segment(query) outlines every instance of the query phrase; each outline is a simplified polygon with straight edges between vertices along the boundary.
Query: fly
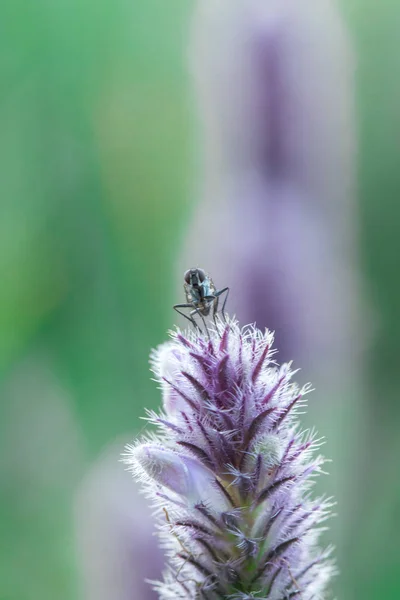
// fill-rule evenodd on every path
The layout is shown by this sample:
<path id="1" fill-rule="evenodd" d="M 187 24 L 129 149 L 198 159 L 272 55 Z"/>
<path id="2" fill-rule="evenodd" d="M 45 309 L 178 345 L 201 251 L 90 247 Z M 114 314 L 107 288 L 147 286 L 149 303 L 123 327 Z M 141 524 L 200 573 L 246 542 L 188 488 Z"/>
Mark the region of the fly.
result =
<path id="1" fill-rule="evenodd" d="M 218 331 L 216 319 L 219 303 L 219 298 L 226 293 L 221 311 L 224 320 L 226 323 L 225 311 L 225 307 L 229 293 L 229 286 L 218 291 L 211 278 L 201 268 L 193 268 L 186 271 L 184 275 L 184 289 L 186 297 L 186 303 L 173 305 L 173 308 L 181 315 L 191 322 L 194 327 L 202 331 L 194 317 L 197 313 L 202 320 L 206 331 L 209 337 L 209 332 L 206 323 L 205 318 L 211 314 L 217 330 Z M 187 314 L 178 309 L 193 309 Z"/>

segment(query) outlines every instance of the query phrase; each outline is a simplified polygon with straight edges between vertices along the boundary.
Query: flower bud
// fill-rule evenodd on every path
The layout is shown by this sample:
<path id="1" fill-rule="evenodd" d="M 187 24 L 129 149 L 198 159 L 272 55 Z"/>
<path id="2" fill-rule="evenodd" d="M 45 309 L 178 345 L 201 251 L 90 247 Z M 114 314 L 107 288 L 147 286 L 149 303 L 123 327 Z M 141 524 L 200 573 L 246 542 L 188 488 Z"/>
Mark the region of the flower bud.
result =
<path id="1" fill-rule="evenodd" d="M 131 460 L 137 462 L 148 477 L 163 487 L 167 488 L 178 495 L 192 505 L 203 503 L 210 503 L 222 511 L 228 507 L 226 499 L 218 488 L 217 481 L 211 470 L 204 466 L 197 460 L 188 456 L 168 449 L 164 449 L 156 445 L 145 444 L 135 447 L 131 454 Z"/>

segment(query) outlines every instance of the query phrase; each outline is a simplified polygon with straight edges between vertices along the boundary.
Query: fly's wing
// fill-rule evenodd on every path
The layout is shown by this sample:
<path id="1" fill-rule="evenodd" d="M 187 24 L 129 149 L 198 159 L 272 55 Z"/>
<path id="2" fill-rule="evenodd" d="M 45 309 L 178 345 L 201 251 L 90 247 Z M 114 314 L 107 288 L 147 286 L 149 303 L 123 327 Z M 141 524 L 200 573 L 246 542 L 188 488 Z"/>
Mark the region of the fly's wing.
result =
<path id="1" fill-rule="evenodd" d="M 203 287 L 204 295 L 205 298 L 209 298 L 215 296 L 216 289 L 214 284 L 212 280 L 208 275 L 207 277 L 203 283 Z"/>
<path id="2" fill-rule="evenodd" d="M 184 283 L 184 290 L 187 303 L 192 304 L 194 300 L 194 299 L 191 292 L 191 286 L 186 283 Z"/>
<path id="3" fill-rule="evenodd" d="M 215 286 L 211 278 L 207 276 L 203 283 L 203 300 L 202 304 L 203 304 L 202 312 L 204 316 L 208 316 L 210 313 L 212 307 L 218 302 L 215 296 L 216 290 Z"/>

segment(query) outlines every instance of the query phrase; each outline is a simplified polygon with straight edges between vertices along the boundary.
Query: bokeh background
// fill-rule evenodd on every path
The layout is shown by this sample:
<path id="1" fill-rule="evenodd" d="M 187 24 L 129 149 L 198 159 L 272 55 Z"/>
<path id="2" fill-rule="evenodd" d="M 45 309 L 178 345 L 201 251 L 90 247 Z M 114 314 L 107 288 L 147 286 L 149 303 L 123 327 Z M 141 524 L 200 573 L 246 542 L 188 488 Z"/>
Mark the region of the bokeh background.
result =
<path id="1" fill-rule="evenodd" d="M 165 339 L 165 332 L 176 320 L 171 307 L 177 300 L 175 266 L 193 208 L 197 150 L 195 142 L 196 115 L 187 68 L 186 50 L 192 2 L 187 0 L 55 0 L 3 0 L 0 5 L 0 170 L 1 174 L 0 233 L 0 600 L 70 600 L 83 597 L 81 559 L 76 540 L 75 497 L 88 470 L 110 445 L 119 448 L 143 428 L 144 407 L 156 408 L 160 395 L 150 377 L 147 360 L 150 349 Z M 357 55 L 357 121 L 359 136 L 358 187 L 358 215 L 360 274 L 365 304 L 369 307 L 361 327 L 369 334 L 363 369 L 364 390 L 355 418 L 365 433 L 356 448 L 361 472 L 355 475 L 360 484 L 357 497 L 351 497 L 353 523 L 340 559 L 342 574 L 336 585 L 340 597 L 367 600 L 400 598 L 400 469 L 400 408 L 398 389 L 400 278 L 400 160 L 400 7 L 397 0 L 341 0 L 342 9 Z M 327 437 L 341 439 L 340 424 L 321 426 Z"/>

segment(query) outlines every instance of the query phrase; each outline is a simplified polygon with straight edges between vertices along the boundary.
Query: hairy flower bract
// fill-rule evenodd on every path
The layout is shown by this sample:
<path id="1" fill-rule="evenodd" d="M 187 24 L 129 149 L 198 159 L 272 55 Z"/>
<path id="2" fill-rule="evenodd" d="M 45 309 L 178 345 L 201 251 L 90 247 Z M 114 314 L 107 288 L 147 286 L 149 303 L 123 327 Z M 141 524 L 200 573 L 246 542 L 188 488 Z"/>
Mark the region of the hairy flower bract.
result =
<path id="1" fill-rule="evenodd" d="M 210 600 L 227 599 L 309 600 L 326 598 L 325 588 L 335 568 L 329 556 L 332 550 L 318 548 L 318 537 L 322 529 L 320 525 L 330 514 L 330 499 L 311 497 L 312 478 L 321 471 L 324 459 L 315 452 L 320 443 L 313 431 L 302 432 L 296 415 L 310 387 L 300 389 L 292 380 L 294 373 L 290 364 L 277 365 L 272 347 L 273 335 L 251 326 L 241 330 L 235 320 L 229 318 L 226 324 L 219 321 L 219 331 L 211 329 L 209 337 L 197 331 L 172 333 L 170 341 L 160 346 L 152 355 L 152 368 L 161 386 L 163 398 L 163 411 L 158 414 L 150 412 L 148 418 L 159 430 L 127 449 L 126 461 L 154 504 L 161 542 L 167 551 L 168 565 L 163 582 L 155 583 L 161 599 Z"/>

